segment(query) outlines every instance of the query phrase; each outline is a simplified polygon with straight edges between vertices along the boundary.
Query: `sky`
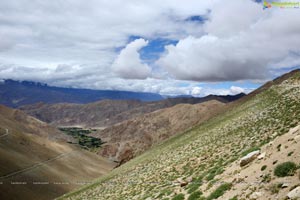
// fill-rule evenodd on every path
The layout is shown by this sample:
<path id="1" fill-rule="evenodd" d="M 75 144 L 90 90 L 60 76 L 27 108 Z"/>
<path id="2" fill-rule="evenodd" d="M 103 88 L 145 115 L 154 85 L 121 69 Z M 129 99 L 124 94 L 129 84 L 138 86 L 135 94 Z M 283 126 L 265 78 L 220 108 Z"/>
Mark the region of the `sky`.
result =
<path id="1" fill-rule="evenodd" d="M 288 8 L 284 9 L 274 8 L 263 9 L 261 1 L 247 0 L 153 0 L 149 1 L 141 0 L 56 0 L 52 1 L 38 0 L 0 0 L 0 79 L 30 80 L 48 83 L 49 85 L 78 88 L 103 89 L 158 93 L 164 95 L 182 95 L 205 96 L 211 94 L 225 95 L 243 92 L 248 93 L 258 87 L 265 82 L 300 66 L 300 9 Z"/>

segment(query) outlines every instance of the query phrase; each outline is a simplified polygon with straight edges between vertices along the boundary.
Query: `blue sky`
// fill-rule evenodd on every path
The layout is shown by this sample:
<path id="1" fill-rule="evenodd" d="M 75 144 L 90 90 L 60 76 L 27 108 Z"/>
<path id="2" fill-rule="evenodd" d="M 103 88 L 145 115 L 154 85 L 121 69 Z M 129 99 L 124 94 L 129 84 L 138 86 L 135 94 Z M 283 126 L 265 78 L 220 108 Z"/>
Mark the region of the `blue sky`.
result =
<path id="1" fill-rule="evenodd" d="M 104 1 L 100 0 L 91 0 L 87 3 L 83 0 L 64 1 L 60 0 L 47 2 L 10 0 L 0 2 L 0 37 L 6 39 L 0 41 L 0 79 L 30 80 L 44 82 L 50 85 L 69 87 L 134 91 L 159 93 L 163 95 L 185 95 L 204 96 L 210 94 L 235 94 L 239 92 L 249 92 L 258 87 L 265 82 L 298 67 L 300 63 L 300 28 L 294 24 L 300 24 L 300 14 L 298 9 L 279 9 L 273 8 L 263 10 L 262 2 L 254 0 L 190 0 L 184 1 L 180 0 L 152 1 L 129 0 L 125 2 L 121 0 Z"/>

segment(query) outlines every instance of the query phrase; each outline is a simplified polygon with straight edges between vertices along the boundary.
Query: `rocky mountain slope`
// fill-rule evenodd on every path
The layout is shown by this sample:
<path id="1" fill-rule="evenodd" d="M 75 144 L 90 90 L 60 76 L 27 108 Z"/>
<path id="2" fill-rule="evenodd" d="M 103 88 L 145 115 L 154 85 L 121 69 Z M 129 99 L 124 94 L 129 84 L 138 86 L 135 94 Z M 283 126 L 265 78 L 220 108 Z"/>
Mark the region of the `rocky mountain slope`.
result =
<path id="1" fill-rule="evenodd" d="M 116 165 L 101 157 L 84 150 L 78 147 L 69 145 L 65 142 L 72 140 L 70 138 L 54 128 L 32 117 L 28 116 L 21 111 L 8 108 L 4 106 L 0 106 L 0 199 L 52 199 L 78 187 L 84 183 L 92 180 L 97 177 L 107 173 Z"/>
<path id="2" fill-rule="evenodd" d="M 192 105 L 190 104 L 181 104 L 168 108 L 163 109 L 131 119 L 92 134 L 92 136 L 100 138 L 102 141 L 106 142 L 100 150 L 99 154 L 117 162 L 121 164 L 140 154 L 151 147 L 179 133 L 181 133 L 187 129 L 207 120 L 214 114 L 220 110 L 226 104 L 215 100 L 211 100 L 206 102 Z"/>
<path id="3" fill-rule="evenodd" d="M 299 192 L 299 145 L 299 133 L 298 128 L 292 129 L 300 124 L 300 70 L 295 70 L 287 76 L 257 92 L 252 93 L 249 98 L 232 104 L 227 111 L 184 133 L 172 138 L 124 164 L 96 182 L 79 190 L 64 196 L 60 199 L 166 199 L 178 200 L 183 199 L 204 199 L 208 200 L 217 199 L 267 199 L 294 198 Z M 241 165 L 240 160 L 248 156 L 246 164 Z M 249 152 L 251 157 L 249 160 Z"/>
<path id="4" fill-rule="evenodd" d="M 211 100 L 217 100 L 226 103 L 240 98 L 245 95 L 243 94 L 232 96 L 218 96 L 212 95 L 201 98 L 171 98 L 159 101 L 151 102 L 144 102 L 133 100 L 104 100 L 88 104 L 69 104 L 65 103 L 59 104 L 48 104 L 40 103 L 19 108 L 28 114 L 53 125 L 58 126 L 70 126 L 93 127 L 107 127 L 126 120 L 148 113 L 161 109 L 171 107 L 180 103 L 195 104 Z"/>

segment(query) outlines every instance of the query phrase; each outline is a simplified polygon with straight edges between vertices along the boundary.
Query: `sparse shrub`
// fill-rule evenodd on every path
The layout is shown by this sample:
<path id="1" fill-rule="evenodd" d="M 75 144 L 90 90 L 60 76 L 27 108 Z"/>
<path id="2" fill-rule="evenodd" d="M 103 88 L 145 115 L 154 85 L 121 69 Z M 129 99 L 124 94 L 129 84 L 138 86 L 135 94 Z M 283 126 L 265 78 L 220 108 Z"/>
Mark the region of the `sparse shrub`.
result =
<path id="1" fill-rule="evenodd" d="M 261 167 L 261 171 L 264 171 L 267 167 L 268 166 L 264 165 Z"/>
<path id="2" fill-rule="evenodd" d="M 278 152 L 279 150 L 280 152 L 281 146 L 281 144 L 280 144 L 276 147 Z"/>
<path id="3" fill-rule="evenodd" d="M 262 178 L 262 182 L 267 183 L 271 181 L 271 175 L 269 174 L 265 174 Z"/>
<path id="4" fill-rule="evenodd" d="M 237 196 L 232 197 L 234 198 L 228 199 L 231 200 L 238 200 Z"/>
<path id="5" fill-rule="evenodd" d="M 277 194 L 279 191 L 281 184 L 271 184 L 269 188 L 269 189 L 272 195 L 273 194 Z"/>
<path id="6" fill-rule="evenodd" d="M 287 156 L 290 156 L 295 152 L 291 151 L 293 152 L 289 152 Z"/>
<path id="7" fill-rule="evenodd" d="M 223 173 L 224 169 L 223 168 L 219 166 L 216 166 L 214 167 L 207 172 L 210 173 L 206 176 L 206 180 L 208 181 L 213 180 L 216 175 Z"/>
<path id="8" fill-rule="evenodd" d="M 208 184 L 206 190 L 208 190 L 219 180 L 217 179 L 213 179 L 215 180 L 211 180 Z"/>
<path id="9" fill-rule="evenodd" d="M 201 184 L 198 182 L 192 182 L 192 183 L 188 185 L 188 192 L 187 190 L 188 194 L 194 193 L 193 192 L 195 191 L 199 188 Z"/>
<path id="10" fill-rule="evenodd" d="M 200 191 L 197 191 L 193 193 L 189 196 L 188 200 L 198 200 L 202 194 Z"/>
<path id="11" fill-rule="evenodd" d="M 208 200 L 216 199 L 224 194 L 226 191 L 231 189 L 232 185 L 231 183 L 225 183 L 221 185 L 218 188 L 208 196 L 207 199 Z"/>
<path id="12" fill-rule="evenodd" d="M 178 194 L 171 199 L 173 200 L 184 200 L 184 194 Z"/>
<path id="13" fill-rule="evenodd" d="M 297 165 L 293 162 L 286 162 L 282 163 L 276 166 L 275 171 L 274 169 L 274 174 L 279 177 L 291 176 L 294 175 L 297 169 Z"/>
<path id="14" fill-rule="evenodd" d="M 207 175 L 206 180 L 209 181 L 214 179 L 215 175 L 214 173 L 211 173 Z"/>

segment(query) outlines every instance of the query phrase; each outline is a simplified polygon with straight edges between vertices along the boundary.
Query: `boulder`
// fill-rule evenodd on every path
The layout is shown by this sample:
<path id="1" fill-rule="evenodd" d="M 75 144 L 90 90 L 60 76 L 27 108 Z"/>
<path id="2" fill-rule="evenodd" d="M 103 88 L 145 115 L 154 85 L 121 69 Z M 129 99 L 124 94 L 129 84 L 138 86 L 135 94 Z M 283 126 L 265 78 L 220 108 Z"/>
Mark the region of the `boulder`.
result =
<path id="1" fill-rule="evenodd" d="M 255 192 L 251 194 L 250 197 L 251 200 L 254 199 L 252 200 L 259 199 L 261 196 L 262 198 L 263 193 L 261 192 Z"/>
<path id="2" fill-rule="evenodd" d="M 260 155 L 260 151 L 258 150 L 256 151 L 254 151 L 248 154 L 242 158 L 241 158 L 240 162 L 240 166 L 242 167 L 246 165 L 254 160 Z"/>
<path id="3" fill-rule="evenodd" d="M 285 188 L 289 187 L 289 183 L 283 183 L 281 187 L 281 188 Z"/>
<path id="4" fill-rule="evenodd" d="M 183 180 L 182 178 L 178 178 L 175 182 L 176 185 L 180 185 L 180 187 L 184 187 L 184 186 L 188 185 L 188 182 Z"/>
<path id="5" fill-rule="evenodd" d="M 189 177 L 185 180 L 189 183 L 193 181 L 193 177 Z"/>
<path id="6" fill-rule="evenodd" d="M 294 137 L 294 141 L 298 142 L 296 143 L 300 142 L 300 135 L 298 135 Z"/>
<path id="7" fill-rule="evenodd" d="M 300 199 L 300 186 L 297 187 L 291 191 L 287 194 L 287 197 L 292 200 Z"/>
<path id="8" fill-rule="evenodd" d="M 258 160 L 260 160 L 264 159 L 264 158 L 266 154 L 266 152 L 261 153 L 258 157 L 257 156 Z"/>

